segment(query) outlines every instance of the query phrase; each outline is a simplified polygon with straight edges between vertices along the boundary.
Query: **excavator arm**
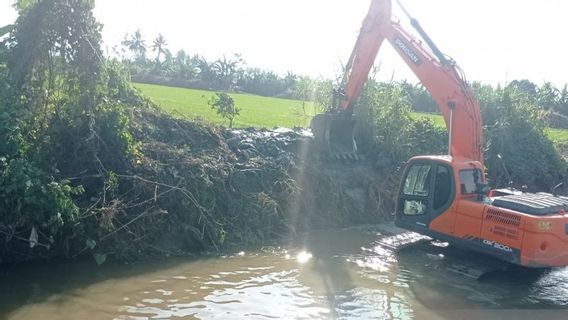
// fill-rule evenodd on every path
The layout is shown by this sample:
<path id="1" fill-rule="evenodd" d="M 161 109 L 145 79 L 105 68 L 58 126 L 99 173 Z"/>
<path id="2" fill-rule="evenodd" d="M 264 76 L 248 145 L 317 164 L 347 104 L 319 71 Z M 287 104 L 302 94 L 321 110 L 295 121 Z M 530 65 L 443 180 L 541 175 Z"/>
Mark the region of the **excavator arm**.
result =
<path id="1" fill-rule="evenodd" d="M 409 67 L 432 96 L 444 117 L 449 133 L 449 152 L 453 157 L 474 160 L 483 164 L 482 123 L 479 105 L 471 89 L 461 76 L 459 71 L 454 62 L 444 57 L 414 19 L 411 19 L 412 24 L 422 36 L 427 43 L 428 47 L 403 28 L 399 23 L 392 20 L 391 0 L 373 0 L 368 13 L 364 21 L 354 48 L 346 66 L 346 70 L 342 85 L 342 96 L 337 107 L 343 115 L 339 115 L 340 119 L 350 119 L 355 101 L 358 99 L 371 70 L 379 50 L 385 39 L 392 45 Z M 326 125 L 326 129 L 331 130 L 342 127 L 340 120 L 337 124 Z M 338 136 L 332 132 L 326 132 L 325 137 L 331 139 Z M 330 146 L 335 141 L 329 140 Z"/>

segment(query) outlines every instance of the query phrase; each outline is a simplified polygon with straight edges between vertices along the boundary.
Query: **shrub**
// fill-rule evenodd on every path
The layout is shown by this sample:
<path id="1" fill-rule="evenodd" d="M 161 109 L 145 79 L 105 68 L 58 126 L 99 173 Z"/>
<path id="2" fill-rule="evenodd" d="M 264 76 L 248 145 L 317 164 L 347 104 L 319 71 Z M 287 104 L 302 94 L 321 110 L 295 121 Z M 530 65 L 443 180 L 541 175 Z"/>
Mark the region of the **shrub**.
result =
<path id="1" fill-rule="evenodd" d="M 511 182 L 517 187 L 526 186 L 533 190 L 548 190 L 553 186 L 565 179 L 566 173 L 566 164 L 556 150 L 553 144 L 545 133 L 546 126 L 538 107 L 526 94 L 513 87 L 494 89 L 488 86 L 475 85 L 476 90 L 480 103 L 484 120 L 486 148 L 485 154 L 486 164 L 489 170 L 489 177 L 493 186 L 504 186 L 510 184 L 504 166 L 510 175 Z M 497 156 L 501 155 L 502 160 Z"/>
<path id="2" fill-rule="evenodd" d="M 392 165 L 397 165 L 416 155 L 423 154 L 439 154 L 444 152 L 447 133 L 443 128 L 438 128 L 429 120 L 417 120 L 412 117 L 410 111 L 410 101 L 408 96 L 398 83 L 380 83 L 370 80 L 366 85 L 363 93 L 356 106 L 358 121 L 357 137 L 361 148 L 365 152 L 373 154 Z"/>
<path id="3" fill-rule="evenodd" d="M 212 109 L 216 110 L 220 116 L 229 120 L 229 128 L 232 128 L 234 119 L 238 116 L 241 110 L 235 106 L 234 100 L 226 93 L 220 93 L 218 92 L 208 100 L 208 104 L 210 105 Z"/>

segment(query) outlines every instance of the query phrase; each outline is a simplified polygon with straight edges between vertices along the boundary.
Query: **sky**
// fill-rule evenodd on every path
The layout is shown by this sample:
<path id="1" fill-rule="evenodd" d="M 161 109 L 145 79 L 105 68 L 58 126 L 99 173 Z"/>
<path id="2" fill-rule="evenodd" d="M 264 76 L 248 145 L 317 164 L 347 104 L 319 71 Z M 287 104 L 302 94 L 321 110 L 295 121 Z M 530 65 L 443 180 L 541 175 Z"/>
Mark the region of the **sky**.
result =
<path id="1" fill-rule="evenodd" d="M 348 58 L 371 0 L 107 0 L 96 0 L 95 16 L 104 26 L 103 32 L 104 48 L 110 52 L 115 45 L 119 45 L 125 34 L 140 29 L 149 44 L 160 33 L 164 35 L 171 52 L 183 49 L 192 54 L 197 53 L 214 60 L 224 54 L 241 53 L 249 66 L 271 69 L 280 73 L 288 71 L 318 77 L 334 77 Z M 505 84 L 515 79 L 528 79 L 539 84 L 548 80 L 561 87 L 568 82 L 568 45 L 564 34 L 568 29 L 568 0 L 401 0 L 409 12 L 417 19 L 444 53 L 454 58 L 465 72 L 468 79 L 493 84 Z M 379 78 L 417 81 L 392 48 L 385 42 L 375 62 L 380 65 Z M 17 15 L 10 7 L 12 0 L 0 0 L 0 26 L 13 22 Z M 394 13 L 410 31 L 410 26 L 397 5 L 393 3 Z"/>

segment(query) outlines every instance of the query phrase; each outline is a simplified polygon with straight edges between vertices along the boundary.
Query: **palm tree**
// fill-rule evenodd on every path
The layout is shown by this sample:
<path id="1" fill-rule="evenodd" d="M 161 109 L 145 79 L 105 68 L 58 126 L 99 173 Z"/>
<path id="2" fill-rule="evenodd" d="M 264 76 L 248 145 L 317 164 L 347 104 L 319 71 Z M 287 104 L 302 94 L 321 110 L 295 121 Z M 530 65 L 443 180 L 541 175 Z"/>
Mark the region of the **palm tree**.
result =
<path id="1" fill-rule="evenodd" d="M 172 71 L 171 75 L 177 79 L 189 80 L 194 79 L 199 72 L 198 70 L 197 63 L 183 50 L 179 50 L 176 54 L 172 59 Z"/>
<path id="2" fill-rule="evenodd" d="M 204 57 L 197 55 L 192 58 L 195 62 L 199 71 L 199 76 L 201 80 L 202 81 L 210 86 L 212 85 L 215 86 L 213 82 L 216 80 L 216 72 L 214 69 L 214 63 L 209 63 Z"/>
<path id="3" fill-rule="evenodd" d="M 232 87 L 237 79 L 238 74 L 242 71 L 240 67 L 244 62 L 240 54 L 234 54 L 234 59 L 229 59 L 225 56 L 221 59 L 219 59 L 213 63 L 212 68 L 215 73 L 218 83 L 222 89 L 227 90 L 232 90 Z"/>
<path id="4" fill-rule="evenodd" d="M 131 51 L 134 53 L 137 61 L 144 61 L 146 58 L 146 53 L 147 49 L 145 41 L 142 36 L 140 30 L 136 30 L 134 34 L 132 35 L 127 34 L 122 42 L 122 45 L 127 47 Z"/>
<path id="5" fill-rule="evenodd" d="M 161 54 L 166 52 L 165 49 L 165 45 L 166 47 L 167 43 L 163 35 L 159 34 L 153 42 L 152 46 L 153 52 L 157 51 L 156 64 L 160 65 L 160 56 Z"/>
<path id="6" fill-rule="evenodd" d="M 290 71 L 288 71 L 285 76 L 284 79 L 284 88 L 286 91 L 290 91 L 294 90 L 295 87 L 299 80 L 299 76 Z"/>
<path id="7" fill-rule="evenodd" d="M 537 98 L 538 102 L 543 109 L 547 111 L 556 109 L 556 105 L 559 97 L 560 96 L 560 92 L 553 84 L 549 82 L 545 82 L 537 91 Z"/>

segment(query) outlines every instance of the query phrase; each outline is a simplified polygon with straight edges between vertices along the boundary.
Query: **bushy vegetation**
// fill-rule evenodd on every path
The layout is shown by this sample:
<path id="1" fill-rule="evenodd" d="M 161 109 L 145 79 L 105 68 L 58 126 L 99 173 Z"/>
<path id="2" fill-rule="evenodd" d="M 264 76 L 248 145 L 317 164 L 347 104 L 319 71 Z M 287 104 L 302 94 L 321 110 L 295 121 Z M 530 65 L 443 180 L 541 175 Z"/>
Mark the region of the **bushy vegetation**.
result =
<path id="1" fill-rule="evenodd" d="M 240 114 L 241 109 L 235 106 L 235 102 L 229 94 L 220 92 L 222 93 L 217 92 L 209 99 L 207 103 L 211 106 L 212 109 L 216 111 L 218 115 L 228 120 L 229 122 L 229 128 L 232 128 L 234 119 Z"/>
<path id="2" fill-rule="evenodd" d="M 525 186 L 533 190 L 549 191 L 551 187 L 565 180 L 567 166 L 546 133 L 546 122 L 540 107 L 532 97 L 515 86 L 509 86 L 505 88 L 494 88 L 485 85 L 475 84 L 474 88 L 481 105 L 484 120 L 486 147 L 485 156 L 490 178 L 495 186 L 505 186 L 511 184 L 517 187 Z M 499 159 L 499 154 L 503 160 Z"/>
<path id="3" fill-rule="evenodd" d="M 124 259 L 154 254 L 167 255 L 218 249 L 229 243 L 250 244 L 264 241 L 294 230 L 313 215 L 304 215 L 291 220 L 287 213 L 295 202 L 300 202 L 304 196 L 289 173 L 294 164 L 286 147 L 293 147 L 293 141 L 274 142 L 261 133 L 257 147 L 249 143 L 252 139 L 205 123 L 174 118 L 165 114 L 131 87 L 128 72 L 121 63 L 104 57 L 100 49 L 100 26 L 92 16 L 92 0 L 44 0 L 39 2 L 22 1 L 30 6 L 22 7 L 18 20 L 0 46 L 0 225 L 0 263 L 42 258 L 64 257 L 69 258 L 90 254 L 101 264 L 108 254 Z M 139 58 L 146 53 L 140 49 Z"/>
<path id="4" fill-rule="evenodd" d="M 498 86 L 494 88 L 477 83 L 474 86 L 478 95 L 483 95 L 489 92 L 514 92 L 513 96 L 522 96 L 525 101 L 530 104 L 539 113 L 539 117 L 545 121 L 547 125 L 553 128 L 559 128 L 568 129 L 568 88 L 566 84 L 560 89 L 556 87 L 550 82 L 545 82 L 540 86 L 526 79 L 524 80 L 515 80 L 511 82 L 504 87 Z M 421 84 L 414 85 L 403 81 L 399 84 L 407 94 L 410 100 L 409 102 L 413 111 L 429 113 L 439 113 L 435 102 Z"/>
<path id="5" fill-rule="evenodd" d="M 119 65 L 103 59 L 100 47 L 100 26 L 92 15 L 92 1 L 59 1 L 39 1 L 32 5 L 20 6 L 20 15 L 9 36 L 1 43 L 5 52 L 1 76 L 0 127 L 0 196 L 2 200 L 0 230 L 3 235 L 1 256 L 17 253 L 26 256 L 21 251 L 29 241 L 30 246 L 40 245 L 60 254 L 73 252 L 71 242 L 75 243 L 97 237 L 97 226 L 104 224 L 104 210 L 112 200 L 112 193 L 116 187 L 113 177 L 115 171 L 126 172 L 131 165 L 136 149 L 128 128 L 125 104 L 142 101 L 126 83 L 126 75 Z M 103 179 L 82 184 L 71 182 L 79 175 L 100 175 Z M 93 228 L 84 222 L 91 219 L 97 220 Z"/>
<path id="6" fill-rule="evenodd" d="M 490 182 L 495 187 L 514 186 L 520 188 L 527 187 L 531 190 L 549 190 L 552 186 L 565 181 L 567 165 L 547 135 L 546 119 L 541 108 L 533 97 L 513 85 L 505 88 L 495 88 L 488 85 L 474 84 L 473 88 L 480 102 L 484 124 L 485 156 Z M 396 165 L 415 155 L 428 154 L 443 154 L 447 152 L 447 130 L 438 123 L 432 122 L 429 117 L 413 116 L 410 112 L 413 100 L 416 96 L 406 83 L 378 83 L 372 80 L 367 83 L 364 92 L 356 107 L 361 125 L 357 133 L 365 151 L 377 154 L 381 163 L 388 163 Z"/>
<path id="7" fill-rule="evenodd" d="M 447 147 L 447 131 L 442 127 L 435 125 L 431 120 L 412 116 L 411 111 L 411 96 L 404 86 L 394 82 L 390 83 L 380 83 L 371 79 L 367 83 L 363 93 L 356 106 L 359 127 L 357 133 L 360 146 L 364 151 L 379 158 L 379 163 L 383 166 L 391 167 L 399 165 L 413 156 L 423 154 L 442 154 Z"/>

